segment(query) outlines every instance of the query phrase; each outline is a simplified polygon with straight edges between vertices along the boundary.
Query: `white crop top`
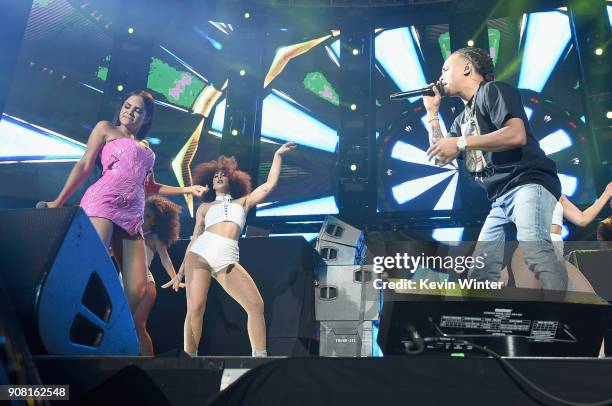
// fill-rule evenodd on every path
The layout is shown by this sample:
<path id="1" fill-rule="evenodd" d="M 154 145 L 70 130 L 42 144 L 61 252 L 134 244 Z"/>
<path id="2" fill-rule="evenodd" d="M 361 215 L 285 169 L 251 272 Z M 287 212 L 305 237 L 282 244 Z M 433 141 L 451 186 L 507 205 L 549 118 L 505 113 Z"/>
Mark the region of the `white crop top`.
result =
<path id="1" fill-rule="evenodd" d="M 238 225 L 241 231 L 243 229 L 246 221 L 246 214 L 243 206 L 237 203 L 231 202 L 231 196 L 226 195 L 224 196 L 218 196 L 215 200 L 222 202 L 214 204 L 209 207 L 205 216 L 205 227 L 207 228 L 213 225 L 226 221 L 232 222 Z"/>
<path id="2" fill-rule="evenodd" d="M 557 202 L 553 212 L 552 221 L 551 223 L 554 225 L 558 225 L 562 226 L 563 224 L 563 207 L 561 203 Z"/>

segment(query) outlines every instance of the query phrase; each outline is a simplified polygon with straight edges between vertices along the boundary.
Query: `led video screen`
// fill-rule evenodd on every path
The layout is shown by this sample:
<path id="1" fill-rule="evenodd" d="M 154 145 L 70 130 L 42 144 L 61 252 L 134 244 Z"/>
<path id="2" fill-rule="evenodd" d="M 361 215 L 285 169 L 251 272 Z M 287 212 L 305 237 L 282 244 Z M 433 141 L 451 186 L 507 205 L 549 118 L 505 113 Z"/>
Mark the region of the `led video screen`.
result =
<path id="1" fill-rule="evenodd" d="M 154 95 L 157 105 L 156 117 L 149 140 L 156 153 L 155 175 L 159 181 L 170 184 L 189 185 L 192 181 L 192 171 L 199 163 L 215 159 L 219 156 L 225 109 L 225 98 L 226 78 L 220 65 L 226 45 L 232 38 L 233 29 L 231 25 L 202 18 L 192 19 L 180 14 L 170 21 L 159 41 L 153 45 L 150 61 L 147 88 Z M 195 203 L 191 196 L 174 199 L 188 208 L 188 212 L 192 215 Z"/>
<path id="2" fill-rule="evenodd" d="M 277 188 L 269 197 L 269 201 L 258 206 L 257 217 L 322 215 L 338 213 L 332 186 L 332 177 L 337 155 L 339 116 L 338 76 L 340 48 L 339 33 L 335 31 L 323 32 L 319 35 L 304 35 L 295 30 L 283 28 L 268 31 L 268 52 L 264 57 L 264 69 L 265 73 L 261 123 L 260 164 L 259 177 L 265 180 L 275 151 L 281 143 L 293 140 L 298 146 L 296 150 L 284 158 L 281 179 Z"/>
<path id="3" fill-rule="evenodd" d="M 422 27 L 408 26 L 376 32 L 377 146 L 378 160 L 378 210 L 382 212 L 406 212 L 468 209 L 463 196 L 482 195 L 480 188 L 465 173 L 459 160 L 439 169 L 428 161 L 425 152 L 428 147 L 426 113 L 420 98 L 389 102 L 389 93 L 420 88 L 438 79 L 444 59 L 451 53 L 449 24 Z M 504 18 L 488 21 L 487 28 L 489 51 L 495 65 L 496 80 L 505 81 L 519 88 L 530 125 L 543 151 L 556 162 L 563 193 L 577 204 L 591 203 L 595 195 L 592 168 L 588 153 L 589 143 L 581 101 L 582 93 L 576 52 L 572 42 L 568 15 L 563 10 L 528 14 L 519 20 Z M 445 98 L 441 107 L 441 125 L 445 131 L 463 108 L 456 98 Z"/>
<path id="4" fill-rule="evenodd" d="M 112 35 L 104 19 L 97 20 L 65 0 L 33 1 L 14 75 L 12 78 L 0 127 L 0 143 L 2 147 L 0 162 L 9 163 L 19 162 L 51 164 L 61 160 L 76 161 L 82 155 L 87 138 L 96 121 L 103 101 L 103 89 L 111 56 L 112 44 Z"/>

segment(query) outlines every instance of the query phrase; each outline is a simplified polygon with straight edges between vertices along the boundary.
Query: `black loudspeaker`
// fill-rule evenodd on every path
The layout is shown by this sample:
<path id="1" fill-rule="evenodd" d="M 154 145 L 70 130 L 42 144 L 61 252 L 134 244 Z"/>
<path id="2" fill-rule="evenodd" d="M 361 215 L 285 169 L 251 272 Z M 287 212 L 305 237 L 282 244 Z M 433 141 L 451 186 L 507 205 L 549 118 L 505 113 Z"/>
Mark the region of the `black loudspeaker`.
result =
<path id="1" fill-rule="evenodd" d="M 43 381 L 46 385 L 70 385 L 70 399 L 72 404 L 95 405 L 127 404 L 132 405 L 192 405 L 205 404 L 219 391 L 223 369 L 223 362 L 216 360 L 208 360 L 201 358 L 193 358 L 183 353 L 179 356 L 163 357 L 63 357 L 36 356 L 35 361 Z"/>
<path id="2" fill-rule="evenodd" d="M 579 250 L 571 251 L 569 255 L 569 260 L 589 281 L 596 293 L 608 301 L 612 303 L 612 274 L 609 269 L 612 263 L 612 249 L 602 249 L 600 250 Z"/>
<path id="3" fill-rule="evenodd" d="M 267 340 L 268 354 L 273 356 L 290 355 L 308 355 L 315 332 L 314 279 L 314 269 L 319 257 L 315 250 L 308 244 L 304 237 L 274 237 L 244 238 L 239 240 L 240 262 L 253 279 L 263 297 L 267 332 Z M 246 329 L 247 323 L 246 312 L 217 283 L 213 283 L 210 290 L 206 310 L 201 347 L 201 353 L 208 355 L 251 355 L 251 350 Z"/>
<path id="4" fill-rule="evenodd" d="M 598 356 L 611 306 L 595 294 L 508 288 L 500 291 L 475 291 L 465 293 L 465 297 L 440 296 L 386 292 L 381 318 L 378 342 L 384 355 L 403 354 L 453 352 L 481 353 L 463 340 L 487 347 L 503 355 L 514 356 Z"/>
<path id="5" fill-rule="evenodd" d="M 14 314 L 11 302 L 8 300 L 8 296 L 0 277 L 0 320 L 0 385 L 13 385 L 42 384 L 33 361 L 28 347 L 19 325 Z"/>
<path id="6" fill-rule="evenodd" d="M 101 355 L 138 354 L 138 342 L 133 320 L 116 271 L 107 250 L 89 219 L 79 207 L 56 209 L 29 209 L 0 211 L 0 222 L 2 229 L 0 236 L 0 272 L 32 352 L 36 354 Z"/>
<path id="7" fill-rule="evenodd" d="M 314 274 L 315 263 L 322 261 L 315 250 L 301 237 L 256 237 L 239 239 L 240 262 L 252 277 L 263 298 L 267 332 L 268 355 L 306 355 L 315 350 L 311 347 L 315 335 Z M 199 355 L 252 355 L 246 328 L 247 317 L 243 309 L 213 280 L 207 299 L 202 338 Z M 157 300 L 149 318 L 148 327 L 157 353 L 175 348 L 183 348 L 183 324 L 186 311 L 184 289 L 177 293 L 159 287 L 169 279 L 156 258 L 152 263 L 151 270 L 159 284 Z M 175 267 L 181 266 L 189 240 L 182 240 L 170 247 L 169 252 Z"/>

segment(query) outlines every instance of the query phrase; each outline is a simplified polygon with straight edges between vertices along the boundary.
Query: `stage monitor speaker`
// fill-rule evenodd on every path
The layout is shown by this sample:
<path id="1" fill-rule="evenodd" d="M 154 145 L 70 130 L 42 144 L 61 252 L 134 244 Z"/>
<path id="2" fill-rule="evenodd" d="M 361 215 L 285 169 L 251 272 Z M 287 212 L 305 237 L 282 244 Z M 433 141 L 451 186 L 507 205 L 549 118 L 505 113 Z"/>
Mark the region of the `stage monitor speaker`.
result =
<path id="1" fill-rule="evenodd" d="M 0 236 L 0 275 L 4 282 L 33 354 L 93 355 L 138 354 L 138 340 L 128 304 L 120 284 L 116 270 L 106 248 L 100 239 L 90 220 L 79 207 L 55 209 L 25 209 L 0 211 L 0 222 L 2 229 Z"/>
<path id="2" fill-rule="evenodd" d="M 318 255 L 304 238 L 291 236 L 289 237 L 260 237 L 239 239 L 240 262 L 252 277 L 263 298 L 267 333 L 269 355 L 308 355 L 315 334 L 314 271 Z M 246 312 L 217 283 L 213 283 L 210 289 L 206 309 L 201 348 L 201 353 L 208 355 L 250 355 L 250 347 L 246 328 L 247 324 Z"/>
<path id="3" fill-rule="evenodd" d="M 379 274 L 374 272 L 372 265 L 358 265 L 332 266 L 328 265 L 320 270 L 317 276 L 318 284 L 315 290 L 315 303 L 316 319 L 322 321 L 350 321 L 377 320 L 380 303 L 380 290 L 375 289 L 374 283 Z"/>
<path id="4" fill-rule="evenodd" d="M 8 298 L 8 294 L 5 289 L 1 277 L 0 279 L 0 381 L 0 385 L 38 385 L 42 384 L 36 368 L 33 361 L 27 344 L 15 315 L 12 305 Z"/>
<path id="5" fill-rule="evenodd" d="M 569 256 L 569 260 L 588 280 L 597 294 L 606 300 L 612 303 L 612 274 L 610 270 L 612 262 L 612 249 L 602 249 L 600 250 L 575 250 L 570 252 Z"/>
<path id="6" fill-rule="evenodd" d="M 349 224 L 338 219 L 332 216 L 327 216 L 322 226 L 315 244 L 315 248 L 325 262 L 329 265 L 353 265 L 362 263 L 367 251 L 367 246 L 365 242 L 365 233 Z"/>
<path id="7" fill-rule="evenodd" d="M 240 262 L 252 277 L 263 298 L 267 333 L 268 354 L 273 356 L 308 355 L 315 351 L 314 340 L 316 327 L 314 297 L 314 268 L 323 265 L 320 257 L 304 237 L 263 237 L 243 238 L 239 239 Z M 243 309 L 213 280 L 209 291 L 204 318 L 203 333 L 199 355 L 252 355 L 246 328 L 247 318 Z M 148 327 L 157 353 L 183 347 L 183 327 L 186 310 L 185 290 L 181 289 L 178 294 L 170 289 L 158 289 L 157 299 L 148 322 Z M 180 240 L 168 248 L 169 254 L 176 267 L 183 261 L 189 240 Z M 151 271 L 160 284 L 166 282 L 168 277 L 159 260 L 155 258 L 151 265 Z"/>
<path id="8" fill-rule="evenodd" d="M 373 352 L 372 341 L 372 321 L 320 321 L 320 337 L 319 356 L 350 357 L 371 357 Z"/>
<path id="9" fill-rule="evenodd" d="M 499 291 L 472 291 L 461 297 L 401 293 L 390 291 L 386 292 L 381 317 L 378 342 L 384 354 L 411 354 L 423 352 L 452 352 L 481 353 L 470 345 L 464 344 L 462 339 L 492 349 L 502 355 L 515 356 L 598 356 L 611 306 L 598 296 L 591 293 L 582 293 L 509 288 Z"/>
<path id="10" fill-rule="evenodd" d="M 70 400 L 72 404 L 91 405 L 205 405 L 219 391 L 224 365 L 223 361 L 206 359 L 202 357 L 193 358 L 182 352 L 179 356 L 157 357 L 89 357 L 37 356 L 34 360 L 44 383 L 48 385 L 70 385 Z"/>

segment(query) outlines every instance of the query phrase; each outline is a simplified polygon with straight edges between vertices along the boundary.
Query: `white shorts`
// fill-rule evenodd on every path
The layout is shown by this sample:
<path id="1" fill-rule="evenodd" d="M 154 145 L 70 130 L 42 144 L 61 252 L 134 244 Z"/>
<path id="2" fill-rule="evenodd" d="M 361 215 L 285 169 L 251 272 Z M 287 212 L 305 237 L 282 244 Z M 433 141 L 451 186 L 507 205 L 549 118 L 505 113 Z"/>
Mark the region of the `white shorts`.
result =
<path id="1" fill-rule="evenodd" d="M 239 254 L 238 241 L 205 231 L 202 235 L 200 235 L 192 245 L 190 251 L 204 258 L 212 268 L 213 272 L 217 272 L 224 269 L 228 266 L 239 262 Z"/>

